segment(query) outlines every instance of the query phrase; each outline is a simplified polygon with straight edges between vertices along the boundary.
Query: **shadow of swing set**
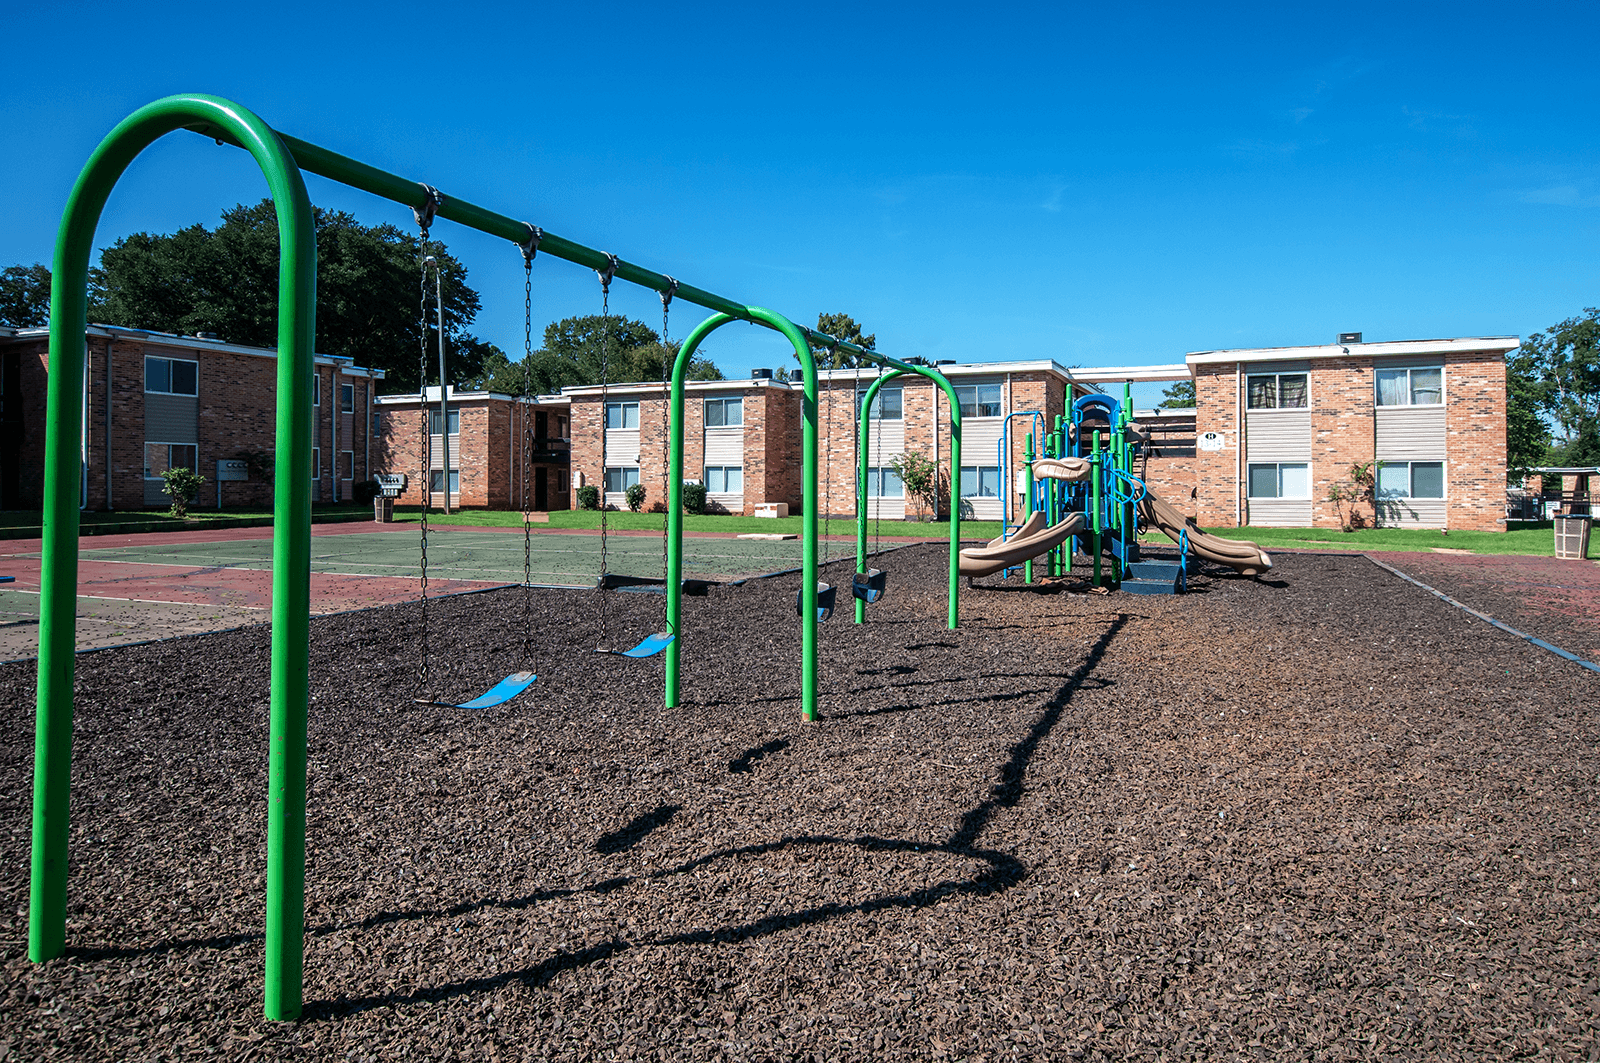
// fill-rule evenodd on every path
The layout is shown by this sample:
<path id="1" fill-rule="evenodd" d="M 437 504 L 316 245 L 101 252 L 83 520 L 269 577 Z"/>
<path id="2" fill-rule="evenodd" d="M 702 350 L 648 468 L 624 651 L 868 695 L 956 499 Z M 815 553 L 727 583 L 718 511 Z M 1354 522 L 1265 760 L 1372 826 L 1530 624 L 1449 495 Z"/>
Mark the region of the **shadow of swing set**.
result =
<path id="1" fill-rule="evenodd" d="M 79 490 L 88 270 L 98 220 L 121 175 L 146 146 L 181 128 L 249 152 L 263 173 L 276 208 L 280 242 L 275 481 L 288 489 L 275 492 L 273 525 L 264 1010 L 269 1020 L 292 1020 L 302 1013 L 311 525 L 311 462 L 316 272 L 316 230 L 302 171 L 308 171 L 411 208 L 425 231 L 435 216 L 508 240 L 520 248 L 529 271 L 536 251 L 594 269 L 606 286 L 615 277 L 713 311 L 686 338 L 672 367 L 665 571 L 665 631 L 625 653 L 666 654 L 664 703 L 679 705 L 683 568 L 684 382 L 689 361 L 710 332 L 738 320 L 779 331 L 791 344 L 803 370 L 802 474 L 801 703 L 805 721 L 817 718 L 818 626 L 837 592 L 818 581 L 818 375 L 812 347 L 838 349 L 892 372 L 876 385 L 910 372 L 928 378 L 945 392 L 951 409 L 951 464 L 960 467 L 960 405 L 951 385 L 936 369 L 908 364 L 795 324 L 783 315 L 723 297 L 642 267 L 277 131 L 248 109 L 218 96 L 184 93 L 147 104 L 119 123 L 95 149 L 74 184 L 60 223 L 52 266 L 34 789 L 28 936 L 28 958 L 40 963 L 65 953 L 79 511 Z M 859 624 L 866 605 L 884 594 L 886 574 L 866 566 L 866 507 L 858 504 L 857 573 L 851 585 Z M 952 477 L 949 517 L 948 628 L 958 626 L 959 483 Z M 527 668 L 459 707 L 497 704 L 526 689 L 537 677 Z M 609 573 L 596 585 L 602 595 L 623 585 Z"/>

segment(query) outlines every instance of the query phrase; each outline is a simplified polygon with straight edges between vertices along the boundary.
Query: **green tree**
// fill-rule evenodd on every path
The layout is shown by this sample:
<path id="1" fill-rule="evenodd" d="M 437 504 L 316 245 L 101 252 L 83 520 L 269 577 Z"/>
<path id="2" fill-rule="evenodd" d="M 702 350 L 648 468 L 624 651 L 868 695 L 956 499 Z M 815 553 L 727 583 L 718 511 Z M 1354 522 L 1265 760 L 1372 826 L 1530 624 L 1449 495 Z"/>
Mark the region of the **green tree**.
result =
<path id="1" fill-rule="evenodd" d="M 46 327 L 48 323 L 51 275 L 49 269 L 39 262 L 30 266 L 14 265 L 0 271 L 0 324 L 18 328 Z"/>
<path id="2" fill-rule="evenodd" d="M 1196 407 L 1196 396 L 1195 383 L 1191 381 L 1177 381 L 1163 391 L 1163 400 L 1158 404 L 1158 408 L 1165 409 L 1183 409 Z"/>
<path id="3" fill-rule="evenodd" d="M 135 232 L 104 250 L 99 267 L 90 271 L 92 320 L 177 333 L 216 332 L 230 342 L 274 348 L 277 337 L 278 234 L 275 208 L 269 199 L 253 206 L 240 205 L 225 212 L 214 232 L 197 223 L 169 235 Z M 437 334 L 431 304 L 425 326 L 421 324 L 419 238 L 390 225 L 363 226 L 347 213 L 317 209 L 317 351 L 353 358 L 358 365 L 386 370 L 385 391 L 410 392 L 419 387 L 419 333 L 428 340 L 427 364 L 437 373 Z M 429 241 L 424 251 L 438 261 L 442 279 L 448 372 L 455 385 L 482 376 L 484 359 L 496 348 L 467 332 L 480 307 L 479 295 L 466 284 L 467 271 L 438 241 Z"/>
<path id="4" fill-rule="evenodd" d="M 1508 368 L 1508 465 L 1513 464 L 1510 452 L 1515 444 L 1518 462 L 1525 461 L 1539 434 L 1526 422 L 1529 405 L 1550 424 L 1552 442 L 1546 454 L 1546 463 L 1560 465 L 1600 465 L 1600 309 L 1586 308 L 1583 316 L 1566 319 L 1546 332 L 1532 334 L 1511 358 Z M 1510 408 L 1513 402 L 1519 407 L 1515 415 Z"/>
<path id="5" fill-rule="evenodd" d="M 544 345 L 522 363 L 514 363 L 497 352 L 484 360 L 479 386 L 504 393 L 519 394 L 523 391 L 525 371 L 531 379 L 532 394 L 552 393 L 566 387 L 632 382 L 659 382 L 678 350 L 676 342 L 663 345 L 658 334 L 645 323 L 620 316 L 583 315 L 552 323 L 545 328 Z M 696 354 L 687 370 L 689 380 L 723 380 L 722 372 L 706 357 Z"/>
<path id="6" fill-rule="evenodd" d="M 866 349 L 875 349 L 876 339 L 875 334 L 863 334 L 862 328 L 850 315 L 842 313 L 819 313 L 815 330 L 830 336 L 837 340 L 851 343 Z M 866 368 L 875 364 L 871 360 L 843 351 L 813 346 L 813 353 L 817 366 L 822 369 L 843 368 Z M 799 361 L 797 353 L 794 360 Z"/>
<path id="7" fill-rule="evenodd" d="M 1520 347 L 1508 360 L 1506 375 L 1507 407 L 1507 437 L 1506 458 L 1508 483 L 1520 483 L 1533 467 L 1549 464 L 1550 427 L 1541 412 L 1543 388 L 1531 359 Z"/>

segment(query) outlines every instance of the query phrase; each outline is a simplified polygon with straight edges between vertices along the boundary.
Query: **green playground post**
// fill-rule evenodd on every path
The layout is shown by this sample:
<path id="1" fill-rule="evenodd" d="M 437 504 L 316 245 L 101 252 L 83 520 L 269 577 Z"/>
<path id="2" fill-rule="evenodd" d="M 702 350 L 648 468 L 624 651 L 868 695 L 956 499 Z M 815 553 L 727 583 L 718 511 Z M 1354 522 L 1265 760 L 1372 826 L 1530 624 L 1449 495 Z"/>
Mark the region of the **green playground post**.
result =
<path id="1" fill-rule="evenodd" d="M 1024 440 L 1024 460 L 1025 520 L 1032 517 L 1035 511 L 1033 466 L 1035 458 L 1033 434 L 1030 433 Z M 1024 562 L 1025 583 L 1034 583 L 1033 572 L 1033 558 Z"/>
<path id="2" fill-rule="evenodd" d="M 961 455 L 961 414 L 959 400 L 953 386 L 938 370 L 902 362 L 882 356 L 874 356 L 876 361 L 893 368 L 892 373 L 878 377 L 866 392 L 859 411 L 859 452 L 857 476 L 857 573 L 866 573 L 866 482 L 870 442 L 870 408 L 885 383 L 910 373 L 926 377 L 944 392 L 951 405 L 952 467 L 959 471 Z M 959 472 L 951 478 L 950 498 L 947 609 L 947 625 L 950 630 L 957 630 L 959 619 L 959 513 L 960 501 Z M 855 598 L 854 618 L 857 625 L 865 622 L 865 602 Z"/>
<path id="3" fill-rule="evenodd" d="M 265 992 L 264 1009 L 268 1019 L 291 1019 L 300 1015 L 302 999 L 306 762 L 309 637 L 310 466 L 316 257 L 313 215 L 301 172 L 280 137 L 255 114 L 226 99 L 199 94 L 167 97 L 141 108 L 118 125 L 97 147 L 73 186 L 59 229 L 52 274 L 40 630 L 28 957 L 43 962 L 65 951 L 65 931 L 79 518 L 81 402 L 84 374 L 87 272 L 95 230 L 107 199 L 127 166 L 150 144 L 166 133 L 202 122 L 250 151 L 264 175 L 277 210 L 280 242 L 276 449 L 272 605 Z"/>
<path id="4" fill-rule="evenodd" d="M 1101 586 L 1101 538 L 1102 524 L 1101 513 L 1102 483 L 1101 460 L 1102 456 L 1100 438 L 1098 431 L 1092 431 L 1091 472 L 1091 516 L 1093 568 L 1093 586 L 1097 587 Z"/>

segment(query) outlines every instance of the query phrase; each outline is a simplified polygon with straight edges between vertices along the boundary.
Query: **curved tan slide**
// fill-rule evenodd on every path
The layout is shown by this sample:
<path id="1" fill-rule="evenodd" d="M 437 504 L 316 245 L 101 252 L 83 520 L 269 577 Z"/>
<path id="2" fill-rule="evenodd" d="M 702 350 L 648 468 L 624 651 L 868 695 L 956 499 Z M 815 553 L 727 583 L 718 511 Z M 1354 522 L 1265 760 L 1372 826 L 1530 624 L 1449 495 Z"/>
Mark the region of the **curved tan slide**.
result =
<path id="1" fill-rule="evenodd" d="M 1268 554 L 1252 542 L 1221 538 L 1203 531 L 1194 520 L 1147 490 L 1144 498 L 1139 504 L 1141 515 L 1147 523 L 1158 528 L 1175 543 L 1179 543 L 1181 534 L 1186 530 L 1189 547 L 1200 558 L 1233 567 L 1243 575 L 1260 576 L 1272 568 L 1272 562 Z"/>
<path id="2" fill-rule="evenodd" d="M 1085 528 L 1084 515 L 1075 512 L 1056 525 L 1046 525 L 1047 517 L 1043 511 L 1038 511 L 1010 538 L 997 538 L 984 547 L 974 547 L 961 550 L 959 557 L 959 575 L 971 577 L 984 576 L 1024 562 L 1046 552 Z"/>

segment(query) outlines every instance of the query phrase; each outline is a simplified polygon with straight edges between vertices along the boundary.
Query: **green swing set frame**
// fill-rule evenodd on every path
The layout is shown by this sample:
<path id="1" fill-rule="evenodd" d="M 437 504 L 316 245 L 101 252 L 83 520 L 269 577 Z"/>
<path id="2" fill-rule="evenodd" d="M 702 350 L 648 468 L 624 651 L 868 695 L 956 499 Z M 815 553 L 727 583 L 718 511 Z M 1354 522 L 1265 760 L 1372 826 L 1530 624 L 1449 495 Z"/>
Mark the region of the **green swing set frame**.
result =
<path id="1" fill-rule="evenodd" d="M 952 402 L 952 468 L 960 468 L 960 417 L 954 390 L 937 370 L 900 361 L 797 325 L 781 314 L 728 299 L 408 180 L 274 130 L 256 114 L 226 98 L 186 93 L 156 100 L 126 117 L 95 149 L 75 182 L 61 221 L 53 260 L 50 325 L 39 646 L 28 953 L 38 963 L 65 952 L 79 510 L 87 277 L 96 226 L 112 189 L 133 160 L 159 137 L 183 128 L 248 151 L 261 169 L 277 209 L 280 241 L 276 461 L 273 535 L 264 1012 L 269 1020 L 290 1020 L 302 1013 L 307 709 L 309 697 L 310 538 L 310 461 L 317 246 L 305 170 L 420 211 L 431 204 L 438 216 L 524 247 L 536 232 L 540 252 L 600 271 L 614 264 L 616 277 L 712 310 L 681 346 L 672 373 L 667 589 L 669 629 L 676 634 L 681 623 L 684 384 L 688 362 L 707 334 L 739 319 L 776 330 L 791 342 L 804 373 L 803 427 L 802 712 L 807 721 L 817 718 L 817 370 L 811 347 L 836 347 L 887 368 L 932 379 Z M 948 627 L 958 625 L 959 497 L 952 476 Z M 668 646 L 665 702 L 678 705 L 681 639 Z M 860 506 L 858 543 L 865 543 L 865 509 Z"/>

